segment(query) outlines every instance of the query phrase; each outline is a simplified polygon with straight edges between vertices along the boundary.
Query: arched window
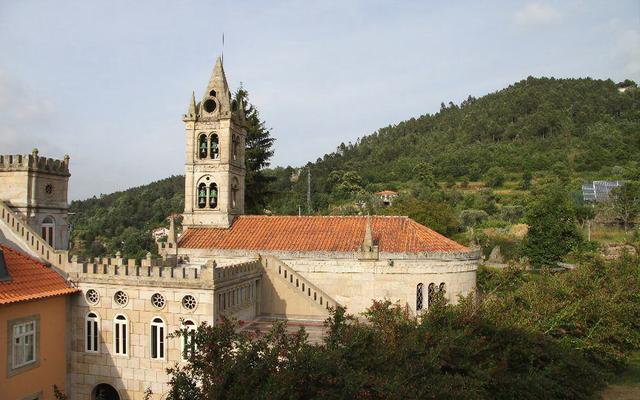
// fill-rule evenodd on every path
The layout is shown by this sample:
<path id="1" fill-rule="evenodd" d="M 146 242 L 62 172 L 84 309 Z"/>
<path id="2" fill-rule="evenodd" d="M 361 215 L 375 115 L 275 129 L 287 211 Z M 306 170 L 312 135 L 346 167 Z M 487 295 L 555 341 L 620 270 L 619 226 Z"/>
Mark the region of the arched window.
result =
<path id="1" fill-rule="evenodd" d="M 196 329 L 196 326 L 194 322 L 190 320 L 185 320 L 183 324 L 183 328 L 188 332 L 183 336 L 182 345 L 182 352 L 183 360 L 187 360 L 193 353 L 195 349 L 195 345 L 193 341 Z"/>
<path id="2" fill-rule="evenodd" d="M 119 314 L 114 319 L 114 354 L 119 355 L 128 355 L 128 321 L 125 315 Z"/>
<path id="3" fill-rule="evenodd" d="M 238 158 L 238 150 L 239 140 L 237 135 L 233 135 L 232 142 L 232 154 L 233 160 L 237 160 Z"/>
<path id="4" fill-rule="evenodd" d="M 209 207 L 212 208 L 216 208 L 218 204 L 218 188 L 216 183 L 211 183 L 209 186 Z"/>
<path id="5" fill-rule="evenodd" d="M 210 158 L 213 159 L 219 159 L 219 140 L 218 135 L 214 133 L 214 134 L 211 135 L 210 140 Z"/>
<path id="6" fill-rule="evenodd" d="M 421 311 L 423 308 L 423 283 L 419 283 L 416 288 L 416 311 Z"/>
<path id="7" fill-rule="evenodd" d="M 205 134 L 201 134 L 199 137 L 198 146 L 198 155 L 200 159 L 203 159 L 207 157 L 207 151 L 208 153 L 207 144 L 207 138 Z"/>
<path id="8" fill-rule="evenodd" d="M 48 216 L 43 221 L 41 225 L 42 231 L 42 237 L 50 246 L 54 247 L 54 240 L 55 222 L 53 218 Z"/>
<path id="9" fill-rule="evenodd" d="M 428 307 L 430 308 L 433 303 L 433 302 L 435 299 L 435 285 L 434 283 L 430 283 L 428 287 Z"/>
<path id="10" fill-rule="evenodd" d="M 99 319 L 98 315 L 94 312 L 88 312 L 85 318 L 85 352 L 99 352 Z"/>
<path id="11" fill-rule="evenodd" d="M 200 208 L 204 208 L 206 207 L 207 199 L 207 193 L 206 184 L 201 182 L 198 186 L 197 197 L 198 195 L 198 207 Z"/>
<path id="12" fill-rule="evenodd" d="M 442 282 L 441 284 L 440 282 L 439 288 L 439 292 L 442 292 L 443 294 L 443 296 L 446 292 L 446 286 L 444 282 Z"/>
<path id="13" fill-rule="evenodd" d="M 165 359 L 165 335 L 164 333 L 165 329 L 164 322 L 160 317 L 155 317 L 151 323 L 151 355 L 150 353 L 152 359 Z"/>
<path id="14" fill-rule="evenodd" d="M 236 209 L 238 200 L 239 182 L 237 178 L 238 177 L 234 177 L 232 181 L 231 190 L 231 200 L 232 208 Z"/>

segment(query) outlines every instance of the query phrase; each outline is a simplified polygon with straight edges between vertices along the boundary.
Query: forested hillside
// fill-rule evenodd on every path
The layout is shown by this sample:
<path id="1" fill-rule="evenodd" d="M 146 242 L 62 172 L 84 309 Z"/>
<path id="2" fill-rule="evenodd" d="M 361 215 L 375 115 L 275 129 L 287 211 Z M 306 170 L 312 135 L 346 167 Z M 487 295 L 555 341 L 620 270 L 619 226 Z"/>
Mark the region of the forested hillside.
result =
<path id="1" fill-rule="evenodd" d="M 74 252 L 89 256 L 97 256 L 107 254 L 114 254 L 119 251 L 128 256 L 141 258 L 155 247 L 150 232 L 153 228 L 165 225 L 167 217 L 173 213 L 182 212 L 184 201 L 184 176 L 171 177 L 142 186 L 123 191 L 79 201 L 72 202 L 70 212 L 74 214 L 70 218 L 72 226 L 72 233 Z"/>
<path id="2" fill-rule="evenodd" d="M 417 181 L 431 175 L 437 180 L 453 182 L 488 181 L 495 174 L 530 174 L 547 171 L 584 177 L 614 177 L 621 174 L 621 168 L 628 167 L 636 168 L 640 158 L 640 92 L 634 89 L 620 93 L 616 84 L 610 80 L 535 78 L 530 77 L 504 89 L 477 99 L 470 97 L 458 105 L 442 103 L 440 112 L 432 115 L 428 114 L 384 128 L 353 143 L 341 144 L 336 151 L 308 165 L 312 170 L 313 209 L 321 210 L 362 188 L 370 192 L 386 189 L 402 189 L 409 181 Z M 290 204 L 292 197 L 288 195 L 273 204 L 274 211 L 291 213 L 298 210 Z M 279 179 L 278 191 L 285 192 L 289 185 L 288 179 L 293 169 L 274 170 Z M 306 181 L 301 179 L 294 189 L 299 200 L 306 190 Z"/>
<path id="3" fill-rule="evenodd" d="M 440 111 L 386 127 L 353 143 L 341 144 L 335 152 L 307 165 L 305 169 L 291 167 L 268 169 L 259 178 L 259 201 L 247 201 L 256 206 L 252 212 L 269 212 L 277 214 L 297 214 L 300 208 L 306 213 L 307 167 L 312 171 L 312 213 L 341 214 L 370 212 L 407 215 L 447 235 L 459 235 L 481 224 L 497 227 L 523 222 L 529 189 L 552 176 L 560 180 L 569 192 L 578 190 L 582 182 L 589 179 L 640 179 L 640 92 L 632 81 L 617 85 L 611 80 L 530 78 L 478 99 L 470 97 L 459 104 L 442 104 Z M 93 256 L 112 253 L 119 250 L 126 256 L 140 256 L 154 248 L 148 232 L 151 228 L 164 224 L 166 215 L 181 212 L 183 199 L 183 177 L 176 176 L 138 188 L 72 203 L 75 252 Z M 385 189 L 400 191 L 401 197 L 392 207 L 382 208 L 371 193 Z M 253 122 L 261 138 L 256 144 L 268 139 L 269 133 L 256 115 Z M 264 152 L 257 169 L 268 164 L 269 152 Z M 631 87 L 623 92 L 618 90 L 620 86 Z"/>

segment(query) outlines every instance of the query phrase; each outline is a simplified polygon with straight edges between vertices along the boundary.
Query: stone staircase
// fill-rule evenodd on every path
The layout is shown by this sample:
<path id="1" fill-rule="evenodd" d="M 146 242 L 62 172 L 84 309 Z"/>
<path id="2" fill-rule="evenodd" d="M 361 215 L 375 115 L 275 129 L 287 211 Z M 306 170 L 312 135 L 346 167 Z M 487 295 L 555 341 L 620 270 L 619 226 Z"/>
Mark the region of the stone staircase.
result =
<path id="1" fill-rule="evenodd" d="M 261 259 L 262 264 L 269 276 L 273 276 L 283 282 L 297 294 L 297 298 L 305 301 L 311 303 L 314 309 L 320 310 L 323 317 L 327 317 L 329 308 L 334 308 L 339 305 L 333 298 L 294 270 L 288 265 L 281 260 L 273 256 L 263 256 Z M 317 315 L 314 319 L 317 321 L 319 319 Z"/>
<path id="2" fill-rule="evenodd" d="M 314 321 L 291 319 L 280 319 L 264 317 L 261 317 L 255 320 L 246 322 L 240 327 L 239 331 L 252 332 L 256 332 L 259 336 L 263 336 L 269 332 L 276 321 L 282 321 L 286 322 L 286 330 L 288 334 L 294 334 L 298 332 L 301 327 L 303 327 L 308 336 L 308 342 L 312 344 L 321 344 L 326 334 L 326 329 L 323 321 Z"/>
<path id="3" fill-rule="evenodd" d="M 0 215 L 1 223 L 17 237 L 23 245 L 44 262 L 48 263 L 60 270 L 64 272 L 69 261 L 68 251 L 59 250 L 55 249 L 51 246 L 23 220 L 22 216 L 17 213 L 4 201 L 0 200 Z"/>

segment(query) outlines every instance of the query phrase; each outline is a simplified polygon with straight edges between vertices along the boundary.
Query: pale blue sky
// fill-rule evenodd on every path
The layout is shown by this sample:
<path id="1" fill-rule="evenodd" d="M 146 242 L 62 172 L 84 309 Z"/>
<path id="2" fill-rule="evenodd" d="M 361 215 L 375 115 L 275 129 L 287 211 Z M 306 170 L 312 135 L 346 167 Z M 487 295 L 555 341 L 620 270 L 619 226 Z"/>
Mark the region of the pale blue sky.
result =
<path id="1" fill-rule="evenodd" d="M 346 143 L 386 125 L 438 110 L 441 101 L 458 103 L 469 95 L 479 96 L 499 89 L 528 76 L 585 77 L 619 80 L 630 78 L 640 82 L 640 1 L 630 1 L 358 1 L 68 1 L 0 0 L 0 153 L 27 153 L 37 146 L 43 155 L 58 157 L 71 154 L 71 198 L 82 198 L 132 187 L 184 171 L 184 133 L 182 120 L 192 89 L 200 97 L 221 47 L 221 32 L 225 32 L 225 69 L 233 90 L 243 81 L 277 140 L 273 165 L 301 165 L 334 150 L 341 141 Z"/>

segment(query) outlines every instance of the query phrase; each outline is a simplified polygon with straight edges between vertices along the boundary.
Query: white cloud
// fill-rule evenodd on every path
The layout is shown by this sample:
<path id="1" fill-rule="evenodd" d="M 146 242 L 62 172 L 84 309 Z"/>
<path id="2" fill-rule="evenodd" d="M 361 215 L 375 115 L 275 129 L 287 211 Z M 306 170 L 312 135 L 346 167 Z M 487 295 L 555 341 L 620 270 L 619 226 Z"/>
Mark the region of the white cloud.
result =
<path id="1" fill-rule="evenodd" d="M 561 21 L 561 14 L 554 7 L 540 3 L 529 3 L 515 13 L 514 20 L 517 24 L 526 26 L 535 25 L 546 25 L 555 23 Z"/>

